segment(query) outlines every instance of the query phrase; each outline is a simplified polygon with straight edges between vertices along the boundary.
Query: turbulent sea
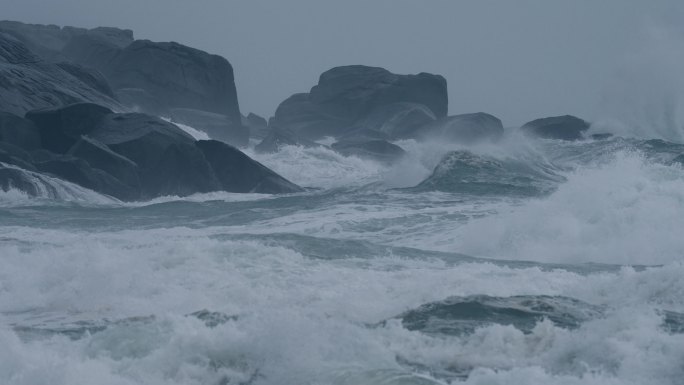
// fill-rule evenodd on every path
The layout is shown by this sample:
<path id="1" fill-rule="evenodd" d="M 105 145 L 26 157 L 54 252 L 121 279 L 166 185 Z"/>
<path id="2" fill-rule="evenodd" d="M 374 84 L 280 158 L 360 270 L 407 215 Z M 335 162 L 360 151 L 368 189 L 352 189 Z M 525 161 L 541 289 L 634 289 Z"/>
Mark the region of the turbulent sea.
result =
<path id="1" fill-rule="evenodd" d="M 508 134 L 501 143 L 466 147 L 444 143 L 399 142 L 409 156 L 393 166 L 342 156 L 324 148 L 285 147 L 274 155 L 248 154 L 309 191 L 289 196 L 217 193 L 126 204 L 50 178 L 35 181 L 43 186 L 43 198 L 29 198 L 17 191 L 0 192 L 0 383 L 13 385 L 250 384 L 683 384 L 684 372 L 684 168 L 675 158 L 684 152 L 684 146 L 661 140 L 615 138 L 582 142 L 534 141 Z"/>

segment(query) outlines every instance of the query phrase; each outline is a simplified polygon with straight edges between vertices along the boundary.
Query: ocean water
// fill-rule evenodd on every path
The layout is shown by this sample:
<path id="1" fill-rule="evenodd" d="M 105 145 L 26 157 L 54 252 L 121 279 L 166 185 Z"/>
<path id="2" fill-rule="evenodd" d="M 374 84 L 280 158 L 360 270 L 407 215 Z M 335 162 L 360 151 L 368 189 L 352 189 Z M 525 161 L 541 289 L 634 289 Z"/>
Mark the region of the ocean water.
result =
<path id="1" fill-rule="evenodd" d="M 684 152 L 684 146 L 662 140 L 616 138 L 573 143 L 528 139 L 509 134 L 501 143 L 466 147 L 447 143 L 398 142 L 409 152 L 407 158 L 392 167 L 322 149 L 287 147 L 272 155 L 249 154 L 296 183 L 310 188 L 304 193 L 283 196 L 219 193 L 160 198 L 149 202 L 123 203 L 55 179 L 35 176 L 44 196 L 32 199 L 17 191 L 0 192 L 0 383 L 21 385 L 250 384 L 683 384 L 684 375 L 684 168 L 673 159 Z"/>

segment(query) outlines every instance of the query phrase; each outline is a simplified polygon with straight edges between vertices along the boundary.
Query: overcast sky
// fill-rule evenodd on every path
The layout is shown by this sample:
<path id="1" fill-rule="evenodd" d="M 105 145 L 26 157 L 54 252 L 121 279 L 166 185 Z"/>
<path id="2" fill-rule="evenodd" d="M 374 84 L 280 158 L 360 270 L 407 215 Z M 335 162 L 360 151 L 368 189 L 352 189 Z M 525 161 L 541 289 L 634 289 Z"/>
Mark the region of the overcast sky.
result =
<path id="1" fill-rule="evenodd" d="M 448 81 L 450 114 L 483 111 L 499 116 L 506 125 L 516 125 L 538 117 L 569 113 L 590 119 L 597 115 L 606 96 L 606 90 L 623 71 L 624 63 L 639 54 L 662 29 L 676 28 L 684 18 L 683 0 L 566 0 L 467 1 L 445 0 L 194 0 L 0 0 L 0 18 L 25 22 L 92 27 L 103 25 L 134 29 L 136 37 L 160 41 L 176 41 L 226 57 L 234 67 L 242 113 L 253 111 L 266 117 L 272 115 L 279 102 L 293 93 L 308 91 L 323 71 L 338 65 L 363 64 L 384 67 L 396 73 L 432 72 L 443 75 Z"/>

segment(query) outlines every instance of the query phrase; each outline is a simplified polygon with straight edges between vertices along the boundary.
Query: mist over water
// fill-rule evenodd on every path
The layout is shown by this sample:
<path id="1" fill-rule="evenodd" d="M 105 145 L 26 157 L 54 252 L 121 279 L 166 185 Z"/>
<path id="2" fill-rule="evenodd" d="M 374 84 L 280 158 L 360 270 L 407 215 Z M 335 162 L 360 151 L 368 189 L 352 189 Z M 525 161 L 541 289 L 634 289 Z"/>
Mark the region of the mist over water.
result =
<path id="1" fill-rule="evenodd" d="M 148 202 L 126 203 L 53 181 L 40 181 L 52 187 L 53 194 L 30 199 L 12 190 L 0 194 L 0 253 L 5 267 L 0 273 L 0 377 L 5 383 L 102 384 L 486 384 L 678 384 L 684 374 L 684 295 L 681 230 L 684 226 L 684 169 L 672 160 L 683 150 L 677 143 L 618 137 L 600 141 L 568 142 L 528 139 L 509 130 L 499 143 L 464 146 L 452 143 L 401 141 L 407 158 L 392 166 L 338 154 L 326 148 L 283 147 L 277 154 L 246 153 L 310 191 L 286 196 L 220 193 L 160 198 Z M 499 180 L 499 169 L 517 175 L 514 180 Z M 522 194 L 509 186 L 538 186 Z"/>
<path id="2" fill-rule="evenodd" d="M 684 59 L 684 32 L 678 24 L 651 21 L 644 30 L 641 40 L 631 52 L 617 66 L 616 70 L 605 83 L 602 101 L 598 107 L 598 114 L 591 130 L 592 133 L 611 132 L 625 136 L 652 139 L 656 138 L 684 144 L 684 71 L 681 64 Z"/>
<path id="3" fill-rule="evenodd" d="M 340 154 L 328 147 L 335 139 L 323 138 L 321 147 L 282 146 L 276 153 L 259 153 L 252 144 L 244 153 L 306 190 L 286 195 L 215 192 L 184 197 L 168 196 L 140 202 L 123 202 L 61 180 L 21 169 L 37 192 L 34 198 L 14 188 L 0 194 L 0 384 L 108 385 L 443 384 L 628 384 L 680 385 L 684 376 L 684 192 L 684 79 L 681 35 L 674 29 L 652 28 L 642 49 L 626 60 L 617 77 L 609 81 L 599 115 L 587 135 L 609 133 L 614 136 L 573 142 L 526 137 L 518 128 L 507 128 L 499 140 L 465 144 L 439 139 L 395 141 L 407 154 L 392 164 Z M 209 138 L 201 129 L 177 124 L 196 140 Z"/>

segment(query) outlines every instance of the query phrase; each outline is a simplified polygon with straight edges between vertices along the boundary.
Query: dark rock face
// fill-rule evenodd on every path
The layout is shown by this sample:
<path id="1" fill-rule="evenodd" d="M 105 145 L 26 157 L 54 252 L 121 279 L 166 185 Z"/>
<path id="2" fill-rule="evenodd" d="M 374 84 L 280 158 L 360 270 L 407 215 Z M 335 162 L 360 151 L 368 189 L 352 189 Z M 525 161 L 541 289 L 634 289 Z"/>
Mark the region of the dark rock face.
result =
<path id="1" fill-rule="evenodd" d="M 583 133 L 591 127 L 589 123 L 579 118 L 569 115 L 563 116 L 551 117 L 534 120 L 525 124 L 520 128 L 526 133 L 543 138 L 549 139 L 574 140 L 579 140 L 583 138 Z"/>
<path id="2" fill-rule="evenodd" d="M 315 140 L 320 139 L 326 136 L 333 136 L 341 134 L 350 123 L 345 119 L 328 114 L 323 111 L 317 106 L 309 100 L 309 94 L 300 93 L 291 96 L 279 105 L 272 120 L 269 124 L 270 127 L 285 129 L 311 140 Z"/>
<path id="3" fill-rule="evenodd" d="M 31 111 L 26 114 L 26 118 L 32 121 L 38 128 L 43 146 L 47 150 L 58 153 L 65 153 L 83 136 L 91 132 L 104 117 L 113 113 L 110 109 L 91 103 L 76 103 L 65 107 L 55 108 L 49 108 Z"/>
<path id="4" fill-rule="evenodd" d="M 383 140 L 370 140 L 368 141 L 343 141 L 332 144 L 331 148 L 343 155 L 348 156 L 354 155 L 363 158 L 367 158 L 386 163 L 390 163 L 396 161 L 405 155 L 405 151 L 400 147 L 398 146 Z"/>
<path id="5" fill-rule="evenodd" d="M 255 151 L 262 153 L 274 153 L 279 151 L 280 147 L 287 145 L 294 145 L 306 147 L 317 147 L 322 146 L 319 144 L 304 138 L 289 130 L 276 128 L 270 131 L 268 135 L 257 145 L 255 147 Z"/>
<path id="6" fill-rule="evenodd" d="M 434 137 L 439 139 L 467 143 L 472 143 L 484 140 L 494 140 L 498 139 L 503 135 L 504 129 L 501 121 L 492 115 L 480 112 L 450 116 L 440 119 L 424 127 L 421 135 L 424 137 Z"/>
<path id="7" fill-rule="evenodd" d="M 29 153 L 22 149 L 11 144 L 3 142 L 0 142 L 0 162 L 11 165 L 14 165 L 23 169 L 28 170 L 34 171 L 35 167 L 32 165 L 33 159 Z"/>
<path id="8" fill-rule="evenodd" d="M 348 131 L 350 127 L 359 128 L 356 123 L 368 117 L 374 126 L 382 126 L 383 122 L 378 117 L 393 118 L 399 121 L 411 111 L 404 103 L 426 106 L 428 112 L 421 113 L 415 107 L 412 111 L 417 113 L 409 117 L 398 130 L 399 133 L 410 128 L 424 115 L 435 117 L 442 117 L 446 115 L 448 102 L 446 81 L 442 76 L 423 73 L 416 75 L 397 75 L 381 68 L 355 65 L 334 68 L 322 74 L 317 85 L 307 94 L 295 94 L 280 104 L 272 123 L 273 127 L 286 128 L 298 134 L 313 140 L 326 136 L 339 136 Z M 377 111 L 375 117 L 370 116 L 375 109 Z M 393 107 L 385 107 L 393 104 L 400 104 Z"/>
<path id="9" fill-rule="evenodd" d="M 120 52 L 122 48 L 111 42 L 96 35 L 88 35 L 84 34 L 73 37 L 63 48 L 62 52 L 69 60 L 88 67 L 93 68 L 98 70 L 107 76 L 109 75 L 106 70 L 113 62 Z"/>
<path id="10" fill-rule="evenodd" d="M 88 85 L 57 65 L 44 61 L 39 57 L 28 50 L 21 42 L 6 34 L 0 33 L 0 109 L 20 116 L 33 109 L 58 106 L 85 101 L 89 101 L 115 109 L 122 109 L 118 102 Z"/>
<path id="11" fill-rule="evenodd" d="M 125 106 L 126 106 L 135 112 L 143 112 L 158 116 L 166 114 L 169 114 L 168 109 L 161 102 L 156 99 L 145 90 L 141 88 L 124 88 L 115 90 L 116 98 Z"/>
<path id="12" fill-rule="evenodd" d="M 36 108 L 65 105 L 81 101 L 90 101 L 121 111 L 123 107 L 112 99 L 118 99 L 129 109 L 160 115 L 168 115 L 171 108 L 184 108 L 210 112 L 226 116 L 236 130 L 241 127 L 239 108 L 232 67 L 226 59 L 173 42 L 159 43 L 143 40 L 134 40 L 132 31 L 106 27 L 90 29 L 25 24 L 16 22 L 0 22 L 0 33 L 5 32 L 4 38 L 22 47 L 27 52 L 19 52 L 17 47 L 3 48 L 11 43 L 0 44 L 0 56 L 11 54 L 10 64 L 41 63 L 45 66 L 56 66 L 60 71 L 53 70 L 50 77 L 62 79 L 64 72 L 71 75 L 64 87 L 46 89 L 51 79 L 45 79 L 45 68 L 40 69 L 41 74 L 22 75 L 23 79 L 36 80 L 27 86 L 22 84 L 15 86 L 26 90 L 32 88 L 37 90 L 23 94 L 23 98 L 38 99 L 30 103 L 20 103 L 0 93 L 7 104 L 19 104 L 5 110 L 19 114 Z M 80 82 L 82 87 L 103 95 L 106 99 L 91 97 L 73 87 L 72 82 Z M 0 90 L 2 90 L 2 69 L 0 65 Z"/>
<path id="13" fill-rule="evenodd" d="M 427 106 L 416 103 L 401 102 L 383 105 L 378 107 L 373 110 L 359 122 L 356 122 L 358 126 L 368 129 L 376 130 L 381 132 L 392 138 L 416 138 L 416 132 L 422 127 L 435 121 L 435 115 Z"/>
<path id="14" fill-rule="evenodd" d="M 141 197 L 145 199 L 158 196 L 173 195 L 183 196 L 198 192 L 218 191 L 219 188 L 212 171 L 200 152 L 195 148 L 193 138 L 171 123 L 141 113 L 128 113 L 106 115 L 89 134 L 91 138 L 107 146 L 112 150 L 138 165 L 141 184 Z"/>
<path id="15" fill-rule="evenodd" d="M 248 128 L 242 125 L 242 122 L 234 122 L 224 115 L 203 111 L 184 108 L 175 108 L 170 110 L 170 117 L 172 121 L 190 126 L 206 133 L 211 138 L 217 140 L 236 146 L 245 146 L 248 144 L 250 133 Z"/>
<path id="16" fill-rule="evenodd" d="M 64 107 L 32 111 L 27 114 L 28 120 L 9 116 L 33 127 L 43 146 L 28 152 L 8 143 L 0 142 L 0 162 L 32 171 L 36 170 L 122 200 L 136 200 L 168 195 L 184 196 L 196 193 L 216 191 L 276 193 L 287 193 L 301 191 L 301 189 L 229 145 L 215 141 L 205 141 L 198 143 L 189 135 L 175 125 L 158 118 L 139 113 L 115 113 L 104 107 L 88 103 L 80 103 Z M 16 172 L 7 170 L 5 179 L 14 181 L 31 180 L 30 175 L 21 179 Z"/>
<path id="17" fill-rule="evenodd" d="M 266 119 L 256 114 L 250 112 L 247 116 L 242 119 L 243 124 L 249 127 L 267 127 L 268 123 L 267 123 Z"/>
<path id="18" fill-rule="evenodd" d="M 224 143 L 210 140 L 211 141 L 197 141 L 196 146 L 200 149 L 211 166 L 223 190 L 234 192 L 249 193 L 266 193 L 273 194 L 303 191 L 300 187 L 290 182 L 259 163 L 251 159 L 246 155 L 238 150 Z"/>
<path id="19" fill-rule="evenodd" d="M 104 76 L 99 71 L 81 66 L 77 64 L 68 62 L 61 62 L 56 65 L 90 87 L 103 94 L 111 98 L 115 98 L 114 93 Z"/>
<path id="20" fill-rule="evenodd" d="M 35 126 L 31 121 L 20 117 L 10 113 L 0 111 L 0 142 L 5 142 L 24 149 L 35 149 L 40 147 L 40 139 L 37 128 Z"/>
<path id="21" fill-rule="evenodd" d="M 122 200 L 131 200 L 137 198 L 138 195 L 134 188 L 126 185 L 104 171 L 92 167 L 84 160 L 68 156 L 63 156 L 58 159 L 35 163 L 36 168 L 43 173 L 48 173 L 86 188 L 106 194 Z"/>
<path id="22" fill-rule="evenodd" d="M 438 118 L 446 115 L 448 102 L 446 82 L 444 78 L 438 75 L 423 73 L 416 75 L 396 75 L 382 68 L 354 65 L 334 68 L 320 75 L 319 84 L 311 89 L 310 96 L 312 102 L 322 107 L 323 110 L 333 115 L 357 119 L 372 110 L 383 105 L 400 102 L 411 102 L 426 105 Z"/>
<path id="23" fill-rule="evenodd" d="M 242 125 L 248 128 L 250 138 L 254 138 L 262 140 L 267 136 L 269 132 L 268 123 L 265 118 L 262 117 L 253 113 L 249 113 L 246 117 L 243 116 L 241 120 L 242 121 Z"/>
<path id="24" fill-rule="evenodd" d="M 67 155 L 84 160 L 91 166 L 106 172 L 128 186 L 132 187 L 136 190 L 140 188 L 140 182 L 138 172 L 138 165 L 134 162 L 127 158 L 114 152 L 105 145 L 94 140 L 86 136 L 84 136 L 68 150 Z"/>
<path id="25" fill-rule="evenodd" d="M 116 88 L 138 87 L 142 88 L 169 107 L 182 107 L 198 109 L 225 115 L 235 121 L 239 121 L 240 115 L 232 67 L 228 61 L 221 57 L 175 43 L 156 43 L 144 40 L 139 40 L 124 48 L 106 71 Z"/>
<path id="26" fill-rule="evenodd" d="M 122 48 L 110 41 L 90 34 L 74 37 L 64 48 L 64 53 L 74 61 L 97 69 L 105 75 L 115 90 L 124 89 L 137 89 L 142 90 L 161 107 L 162 111 L 149 111 L 162 114 L 171 108 L 188 108 L 226 115 L 231 121 L 239 123 L 241 118 L 237 98 L 232 67 L 226 59 L 176 43 L 159 43 L 146 40 L 137 40 Z M 137 106 L 148 112 L 147 104 L 137 100 Z"/>
<path id="27" fill-rule="evenodd" d="M 250 130 L 242 124 L 231 65 L 223 58 L 174 43 L 133 42 L 132 32 L 113 28 L 79 29 L 0 22 L 0 112 L 0 186 L 4 189 L 15 187 L 33 195 L 54 181 L 50 175 L 123 200 L 147 199 L 164 195 L 183 195 L 221 190 L 237 192 L 284 193 L 297 192 L 301 189 L 229 145 L 216 141 L 197 141 L 175 125 L 142 113 L 113 113 L 125 109 L 113 96 L 121 96 L 130 106 L 142 101 L 142 107 L 165 113 L 173 112 L 173 119 L 208 132 L 213 137 L 239 145 L 247 144 Z M 263 119 L 251 114 L 246 120 L 263 129 L 268 129 Z"/>

